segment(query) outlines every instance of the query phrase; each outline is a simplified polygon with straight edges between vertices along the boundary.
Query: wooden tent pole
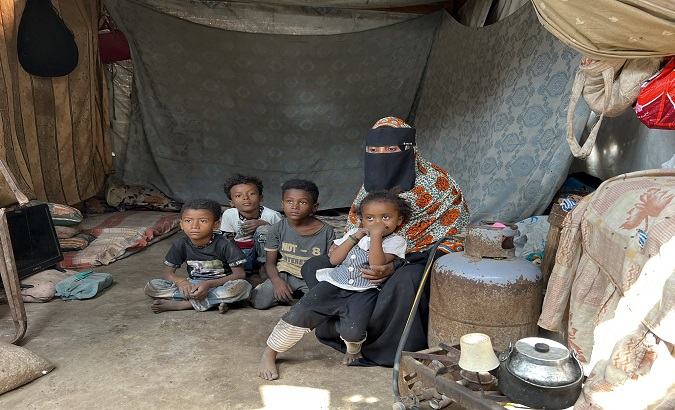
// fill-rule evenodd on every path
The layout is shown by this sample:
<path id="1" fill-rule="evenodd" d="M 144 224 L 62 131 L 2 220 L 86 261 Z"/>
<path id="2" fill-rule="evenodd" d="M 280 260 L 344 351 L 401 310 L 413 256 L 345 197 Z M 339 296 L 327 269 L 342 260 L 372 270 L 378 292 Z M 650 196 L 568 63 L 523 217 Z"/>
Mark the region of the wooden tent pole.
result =
<path id="1" fill-rule="evenodd" d="M 25 334 L 27 329 L 27 318 L 25 308 L 22 297 L 21 289 L 12 249 L 7 223 L 5 208 L 0 208 L 0 241 L 2 245 L 0 248 L 0 258 L 2 258 L 2 262 L 0 262 L 0 274 L 7 298 L 10 310 L 15 326 L 15 336 L 11 343 L 15 344 L 21 340 Z"/>
<path id="2" fill-rule="evenodd" d="M 0 157 L 0 170 L 11 189 L 17 200 L 20 206 L 22 206 L 28 203 L 28 198 L 19 188 L 15 178 L 14 177 L 7 167 L 5 161 Z"/>
<path id="3" fill-rule="evenodd" d="M 15 336 L 11 343 L 16 344 L 22 339 L 26 332 L 27 328 L 27 318 L 17 271 L 6 217 L 6 208 L 0 208 L 0 277 L 2 281 L 12 317 L 15 325 Z M 15 179 L 7 167 L 3 159 L 0 157 L 0 170 L 15 196 L 20 205 L 25 205 L 28 201 L 26 195 L 19 189 Z"/>

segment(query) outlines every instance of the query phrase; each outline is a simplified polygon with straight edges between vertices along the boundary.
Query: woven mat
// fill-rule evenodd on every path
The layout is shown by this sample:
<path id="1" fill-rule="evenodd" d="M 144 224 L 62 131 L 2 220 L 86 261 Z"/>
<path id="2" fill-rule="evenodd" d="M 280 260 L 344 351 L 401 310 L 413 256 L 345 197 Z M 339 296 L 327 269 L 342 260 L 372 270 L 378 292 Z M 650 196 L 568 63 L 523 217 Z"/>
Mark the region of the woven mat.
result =
<path id="1" fill-rule="evenodd" d="M 348 213 L 348 209 L 332 209 L 325 211 L 319 211 L 315 216 L 319 219 L 333 226 L 335 230 L 336 238 L 341 238 L 344 234 L 344 230 L 346 225 Z"/>

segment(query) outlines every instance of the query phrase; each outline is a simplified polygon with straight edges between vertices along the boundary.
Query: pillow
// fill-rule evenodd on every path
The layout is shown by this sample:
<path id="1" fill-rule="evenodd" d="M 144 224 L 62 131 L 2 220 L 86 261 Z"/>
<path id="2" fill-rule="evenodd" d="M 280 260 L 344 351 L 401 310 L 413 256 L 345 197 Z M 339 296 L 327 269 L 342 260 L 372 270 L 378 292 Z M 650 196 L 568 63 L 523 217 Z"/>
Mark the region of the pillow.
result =
<path id="1" fill-rule="evenodd" d="M 64 239 L 71 238 L 80 233 L 80 228 L 78 227 L 59 226 L 55 226 L 55 228 L 57 235 L 58 239 Z"/>
<path id="2" fill-rule="evenodd" d="M 108 204 L 115 207 L 120 211 L 136 208 L 144 208 L 159 211 L 180 211 L 182 204 L 173 200 L 160 191 L 155 189 L 141 186 L 127 185 L 114 185 L 107 190 L 106 199 Z"/>
<path id="3" fill-rule="evenodd" d="M 35 205 L 43 203 L 47 203 L 53 222 L 55 226 L 73 226 L 77 225 L 82 221 L 83 217 L 82 213 L 76 208 L 66 205 L 33 200 L 28 202 L 29 205 Z"/>
<path id="4" fill-rule="evenodd" d="M 48 269 L 25 278 L 21 280 L 22 285 L 29 285 L 33 286 L 21 289 L 22 298 L 25 303 L 40 303 L 47 302 L 54 298 L 55 294 L 55 285 L 64 279 L 79 272 L 72 270 L 66 270 L 62 272 L 56 269 Z"/>
<path id="5" fill-rule="evenodd" d="M 65 252 L 72 251 L 81 250 L 85 248 L 96 238 L 94 235 L 81 233 L 69 238 L 59 238 L 59 243 L 61 250 Z"/>
<path id="6" fill-rule="evenodd" d="M 0 368 L 0 395 L 23 385 L 51 371 L 55 367 L 50 362 L 33 353 L 25 348 L 4 342 L 0 342 L 0 362 L 2 365 Z"/>

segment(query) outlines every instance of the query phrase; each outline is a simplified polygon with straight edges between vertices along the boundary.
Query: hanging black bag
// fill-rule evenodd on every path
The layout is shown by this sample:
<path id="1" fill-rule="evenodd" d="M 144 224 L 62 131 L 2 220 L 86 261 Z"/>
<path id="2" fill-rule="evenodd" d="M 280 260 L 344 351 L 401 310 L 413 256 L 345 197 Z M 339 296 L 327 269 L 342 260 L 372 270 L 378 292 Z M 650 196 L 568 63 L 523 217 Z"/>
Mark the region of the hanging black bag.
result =
<path id="1" fill-rule="evenodd" d="M 17 47 L 19 61 L 24 70 L 30 74 L 43 77 L 58 77 L 67 75 L 75 69 L 78 63 L 78 49 L 72 32 L 58 14 L 50 0 L 27 0 L 18 28 Z"/>

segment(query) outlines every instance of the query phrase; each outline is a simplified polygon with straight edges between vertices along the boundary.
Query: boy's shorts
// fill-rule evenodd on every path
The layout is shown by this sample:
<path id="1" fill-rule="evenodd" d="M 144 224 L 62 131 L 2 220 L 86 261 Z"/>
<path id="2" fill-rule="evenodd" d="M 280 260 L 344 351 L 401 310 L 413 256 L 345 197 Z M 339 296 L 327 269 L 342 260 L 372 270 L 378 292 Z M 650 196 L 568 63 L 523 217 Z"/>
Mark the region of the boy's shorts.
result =
<path id="1" fill-rule="evenodd" d="M 265 246 L 266 238 L 270 225 L 265 225 L 257 228 L 254 237 L 254 244 L 253 248 L 242 250 L 248 259 L 244 265 L 244 269 L 249 277 L 253 271 L 258 271 L 266 261 L 266 255 Z"/>

